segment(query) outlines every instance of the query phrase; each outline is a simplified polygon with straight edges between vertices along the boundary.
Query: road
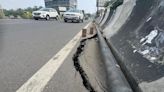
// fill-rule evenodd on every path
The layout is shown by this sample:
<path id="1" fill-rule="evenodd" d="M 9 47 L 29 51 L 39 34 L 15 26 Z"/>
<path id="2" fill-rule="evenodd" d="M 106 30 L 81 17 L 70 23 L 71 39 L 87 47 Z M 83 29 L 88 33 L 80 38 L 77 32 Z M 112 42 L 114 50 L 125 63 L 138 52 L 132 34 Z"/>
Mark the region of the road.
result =
<path id="1" fill-rule="evenodd" d="M 0 20 L 0 88 L 1 92 L 14 92 L 17 90 L 31 77 L 51 58 L 61 49 L 82 29 L 88 22 L 80 23 L 66 23 L 59 21 L 52 20 L 48 21 L 41 20 L 37 21 L 33 20 Z"/>

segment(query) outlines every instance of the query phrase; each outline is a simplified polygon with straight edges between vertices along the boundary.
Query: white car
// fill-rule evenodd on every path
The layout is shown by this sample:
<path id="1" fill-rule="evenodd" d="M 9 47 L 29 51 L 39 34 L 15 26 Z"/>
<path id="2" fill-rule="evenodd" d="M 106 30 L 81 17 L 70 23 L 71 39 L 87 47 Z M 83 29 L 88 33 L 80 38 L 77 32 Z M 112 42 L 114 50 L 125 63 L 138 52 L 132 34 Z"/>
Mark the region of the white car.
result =
<path id="1" fill-rule="evenodd" d="M 84 14 L 83 14 L 82 10 L 70 10 L 66 12 L 65 12 L 63 16 L 64 18 L 65 23 L 66 22 L 70 21 L 74 22 L 75 21 L 79 22 L 83 22 L 84 18 Z"/>
<path id="2" fill-rule="evenodd" d="M 55 9 L 51 8 L 43 8 L 37 11 L 34 11 L 32 14 L 33 18 L 36 20 L 40 19 L 44 19 L 49 20 L 51 18 L 53 18 L 58 19 L 58 15 L 59 16 L 57 11 Z"/>

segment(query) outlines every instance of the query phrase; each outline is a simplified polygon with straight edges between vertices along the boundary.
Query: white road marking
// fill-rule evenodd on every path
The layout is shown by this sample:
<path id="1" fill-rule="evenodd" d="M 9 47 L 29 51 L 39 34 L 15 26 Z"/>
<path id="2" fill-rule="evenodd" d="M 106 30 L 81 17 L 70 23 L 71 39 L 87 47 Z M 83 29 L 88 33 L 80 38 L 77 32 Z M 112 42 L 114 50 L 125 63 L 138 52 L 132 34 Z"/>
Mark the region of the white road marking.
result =
<path id="1" fill-rule="evenodd" d="M 39 70 L 24 84 L 15 92 L 42 92 L 44 88 L 48 83 L 53 76 L 59 68 L 63 63 L 64 61 L 75 46 L 80 39 L 81 37 L 81 30 L 66 46 L 62 49 L 51 59 Z M 85 27 L 86 29 L 90 24 L 90 23 Z"/>

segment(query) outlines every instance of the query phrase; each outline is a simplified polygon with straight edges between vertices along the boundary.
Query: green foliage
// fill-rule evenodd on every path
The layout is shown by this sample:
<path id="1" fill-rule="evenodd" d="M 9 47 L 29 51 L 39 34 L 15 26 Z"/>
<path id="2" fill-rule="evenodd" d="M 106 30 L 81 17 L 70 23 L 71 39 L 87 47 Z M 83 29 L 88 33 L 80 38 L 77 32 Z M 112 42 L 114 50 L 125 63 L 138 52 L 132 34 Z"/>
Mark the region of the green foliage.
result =
<path id="1" fill-rule="evenodd" d="M 9 16 L 7 17 L 11 16 L 14 16 L 16 19 L 18 15 L 19 16 L 23 18 L 28 19 L 32 18 L 32 12 L 37 10 L 43 7 L 41 6 L 37 7 L 37 6 L 32 7 L 34 8 L 30 7 L 26 8 L 27 9 L 22 9 L 20 8 L 16 10 L 11 9 L 9 10 L 4 9 L 4 12 L 5 16 Z"/>
<path id="2" fill-rule="evenodd" d="M 2 9 L 0 9 L 0 19 L 4 18 L 4 14 Z"/>
<path id="3" fill-rule="evenodd" d="M 107 7 L 113 4 L 115 2 L 113 1 L 106 1 L 104 5 L 104 7 Z"/>
<path id="4" fill-rule="evenodd" d="M 25 19 L 31 19 L 32 17 L 32 13 L 30 12 L 24 12 L 21 17 Z"/>
<path id="5" fill-rule="evenodd" d="M 119 6 L 123 4 L 124 0 L 115 0 L 115 2 L 111 5 L 111 9 L 115 9 Z"/>
<path id="6" fill-rule="evenodd" d="M 0 19 L 4 18 L 3 17 L 1 13 L 0 15 Z"/>
<path id="7" fill-rule="evenodd" d="M 116 8 L 120 5 L 123 4 L 123 0 L 113 0 L 109 1 L 106 1 L 106 4 L 105 2 L 104 7 L 110 7 L 111 9 L 115 9 Z"/>
<path id="8" fill-rule="evenodd" d="M 4 17 L 0 12 L 0 19 L 2 19 Z"/>

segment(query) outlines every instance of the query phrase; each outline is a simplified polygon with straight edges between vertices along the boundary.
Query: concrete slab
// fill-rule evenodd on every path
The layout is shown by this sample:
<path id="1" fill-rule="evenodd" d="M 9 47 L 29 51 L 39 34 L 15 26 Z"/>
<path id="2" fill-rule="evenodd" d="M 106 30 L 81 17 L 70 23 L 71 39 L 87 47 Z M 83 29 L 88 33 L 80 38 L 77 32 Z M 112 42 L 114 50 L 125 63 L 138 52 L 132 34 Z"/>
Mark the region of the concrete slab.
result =
<path id="1" fill-rule="evenodd" d="M 85 45 L 84 51 L 79 58 L 80 62 L 80 64 L 87 75 L 91 84 L 96 92 L 107 92 L 107 80 L 106 82 L 107 77 L 105 68 L 103 60 L 102 61 L 101 57 L 98 44 L 96 40 L 97 39 L 90 39 L 92 40 L 87 40 L 86 43 L 86 47 Z"/>

